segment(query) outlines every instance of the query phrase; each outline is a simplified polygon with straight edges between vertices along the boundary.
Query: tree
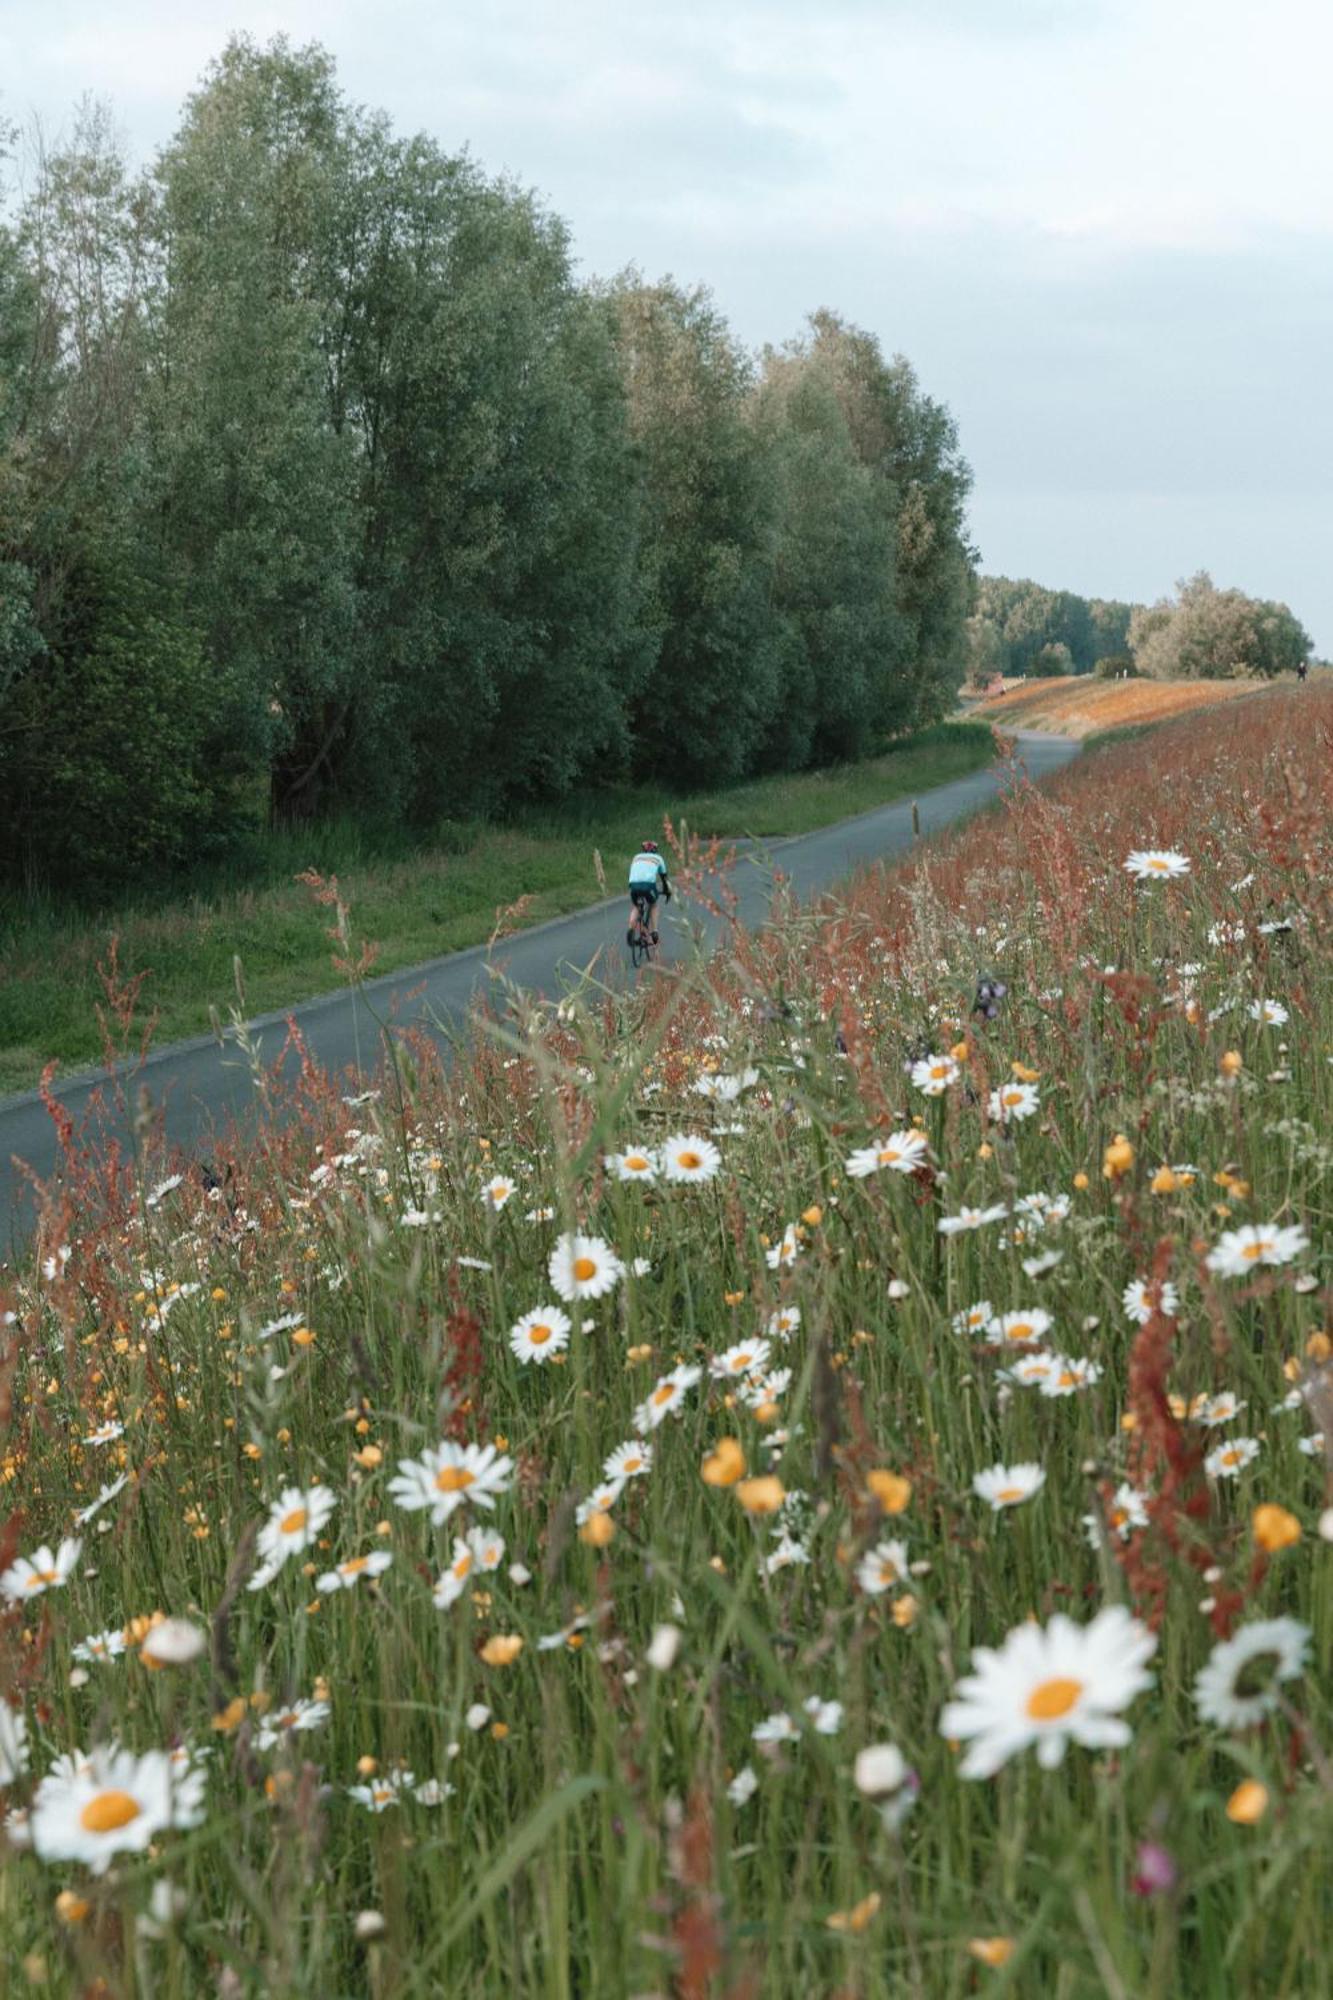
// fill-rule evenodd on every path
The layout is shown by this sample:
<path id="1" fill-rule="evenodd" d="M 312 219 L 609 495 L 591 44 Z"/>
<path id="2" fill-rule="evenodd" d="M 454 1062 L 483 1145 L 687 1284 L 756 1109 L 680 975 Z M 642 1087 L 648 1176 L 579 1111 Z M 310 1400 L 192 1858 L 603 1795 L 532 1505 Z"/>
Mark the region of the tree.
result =
<path id="1" fill-rule="evenodd" d="M 1205 571 L 1177 584 L 1177 601 L 1162 600 L 1148 610 L 1137 611 L 1129 624 L 1129 645 L 1140 673 L 1159 679 L 1270 677 L 1298 666 L 1312 650 L 1309 636 L 1285 604 L 1251 598 L 1236 589 L 1219 590 Z"/>

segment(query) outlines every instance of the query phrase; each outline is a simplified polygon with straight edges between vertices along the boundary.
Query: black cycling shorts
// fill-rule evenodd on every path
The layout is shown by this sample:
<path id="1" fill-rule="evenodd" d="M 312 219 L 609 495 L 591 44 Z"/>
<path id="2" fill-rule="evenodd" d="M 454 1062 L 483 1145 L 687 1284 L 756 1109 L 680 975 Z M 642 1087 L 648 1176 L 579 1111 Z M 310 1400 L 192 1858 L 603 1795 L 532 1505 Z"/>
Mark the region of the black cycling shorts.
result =
<path id="1" fill-rule="evenodd" d="M 630 886 L 629 892 L 632 900 L 635 904 L 646 909 L 651 910 L 659 898 L 659 889 L 654 885 L 636 884 Z"/>

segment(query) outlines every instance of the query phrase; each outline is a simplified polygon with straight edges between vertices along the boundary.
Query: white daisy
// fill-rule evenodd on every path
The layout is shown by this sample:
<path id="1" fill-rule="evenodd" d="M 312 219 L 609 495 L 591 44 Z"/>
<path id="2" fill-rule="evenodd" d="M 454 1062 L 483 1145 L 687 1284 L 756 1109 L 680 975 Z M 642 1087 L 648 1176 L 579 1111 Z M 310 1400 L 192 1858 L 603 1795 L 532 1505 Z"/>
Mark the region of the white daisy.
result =
<path id="1" fill-rule="evenodd" d="M 31 1557 L 20 1557 L 0 1575 L 0 1591 L 13 1603 L 26 1601 L 50 1589 L 65 1587 L 82 1550 L 81 1539 L 63 1539 L 54 1553 L 48 1545 L 41 1545 Z"/>
<path id="2" fill-rule="evenodd" d="M 1233 1479 L 1259 1455 L 1260 1447 L 1258 1440 L 1250 1437 L 1238 1437 L 1220 1445 L 1204 1458 L 1204 1471 L 1212 1480 Z"/>
<path id="3" fill-rule="evenodd" d="M 898 1539 L 879 1543 L 862 1557 L 856 1571 L 857 1582 L 868 1595 L 877 1596 L 906 1581 L 908 1570 L 908 1558 L 905 1544 Z"/>
<path id="4" fill-rule="evenodd" d="M 727 1796 L 730 1803 L 738 1808 L 748 1802 L 758 1788 L 759 1780 L 752 1768 L 747 1765 L 732 1779 L 727 1788 Z"/>
<path id="5" fill-rule="evenodd" d="M 520 1318 L 510 1330 L 509 1345 L 516 1358 L 523 1363 L 543 1363 L 568 1346 L 572 1322 L 560 1308 L 553 1306 L 539 1306 Z"/>
<path id="6" fill-rule="evenodd" d="M 1139 1325 L 1146 1324 L 1152 1313 L 1149 1282 L 1145 1279 L 1135 1278 L 1126 1285 L 1122 1295 L 1123 1307 L 1130 1320 Z M 1167 1317 L 1175 1317 L 1179 1310 L 1179 1295 L 1176 1287 L 1169 1281 L 1164 1281 L 1160 1287 L 1161 1310 Z"/>
<path id="7" fill-rule="evenodd" d="M 801 1309 L 797 1306 L 786 1306 L 778 1309 L 769 1318 L 766 1329 L 767 1334 L 771 1339 L 787 1340 L 800 1328 L 802 1318 Z"/>
<path id="8" fill-rule="evenodd" d="M 918 1129 L 895 1131 L 876 1144 L 857 1150 L 846 1160 L 846 1171 L 851 1178 L 864 1178 L 883 1170 L 907 1174 L 916 1170 L 926 1159 L 929 1150 L 928 1137 Z"/>
<path id="9" fill-rule="evenodd" d="M 24 1715 L 9 1706 L 7 1701 L 0 1699 L 0 1788 L 9 1785 L 28 1770 L 27 1726 Z"/>
<path id="10" fill-rule="evenodd" d="M 1299 1678 L 1305 1671 L 1312 1630 L 1292 1618 L 1281 1617 L 1244 1626 L 1226 1641 L 1217 1644 L 1195 1680 L 1194 1697 L 1201 1719 L 1229 1730 L 1247 1729 L 1275 1711 L 1279 1704 L 1278 1683 Z"/>
<path id="11" fill-rule="evenodd" d="M 404 1793 L 413 1789 L 416 1781 L 411 1771 L 392 1771 L 374 1777 L 367 1784 L 347 1787 L 347 1795 L 371 1812 L 377 1814 L 401 1803 Z"/>
<path id="12" fill-rule="evenodd" d="M 1003 1203 L 982 1209 L 963 1207 L 957 1215 L 940 1218 L 937 1224 L 938 1233 L 948 1236 L 973 1231 L 1005 1219 L 1008 1212 Z"/>
<path id="13" fill-rule="evenodd" d="M 763 1338 L 737 1343 L 719 1355 L 712 1357 L 709 1364 L 711 1375 L 720 1378 L 742 1378 L 760 1373 L 767 1367 L 771 1352 L 770 1343 Z"/>
<path id="14" fill-rule="evenodd" d="M 717 1147 L 708 1139 L 693 1134 L 679 1134 L 667 1139 L 662 1147 L 660 1155 L 663 1173 L 668 1181 L 680 1183 L 705 1181 L 714 1177 L 721 1167 L 721 1156 Z"/>
<path id="15" fill-rule="evenodd" d="M 331 1714 L 330 1704 L 323 1700 L 298 1699 L 287 1706 L 269 1711 L 264 1717 L 255 1738 L 257 1748 L 261 1751 L 269 1750 L 289 1740 L 293 1736 L 322 1726 Z"/>
<path id="16" fill-rule="evenodd" d="M 804 1711 L 810 1718 L 816 1734 L 827 1736 L 836 1735 L 841 1729 L 844 1717 L 844 1706 L 837 1699 L 826 1701 L 812 1694 L 803 1704 Z"/>
<path id="17" fill-rule="evenodd" d="M 678 1413 L 682 1406 L 685 1394 L 698 1383 L 702 1376 L 702 1369 L 693 1365 L 680 1365 L 659 1380 L 650 1394 L 635 1412 L 633 1422 L 635 1430 L 641 1435 L 658 1427 L 670 1413 Z"/>
<path id="18" fill-rule="evenodd" d="M 910 1072 L 911 1082 L 925 1094 L 932 1097 L 942 1095 L 957 1079 L 960 1073 L 958 1062 L 951 1055 L 931 1055 L 913 1064 Z"/>
<path id="19" fill-rule="evenodd" d="M 1012 1081 L 989 1093 L 988 1112 L 991 1120 L 1007 1122 L 1021 1121 L 1035 1114 L 1040 1104 L 1039 1094 L 1035 1085 L 1017 1081 Z"/>
<path id="20" fill-rule="evenodd" d="M 1133 1533 L 1148 1526 L 1147 1495 L 1128 1483 L 1123 1483 L 1115 1490 L 1106 1518 L 1105 1529 L 1122 1542 L 1128 1541 Z M 1103 1525 L 1100 1515 L 1091 1514 L 1083 1516 L 1083 1522 L 1091 1547 L 1100 1547 L 1103 1531 Z"/>
<path id="21" fill-rule="evenodd" d="M 85 1663 L 106 1663 L 123 1655 L 126 1650 L 126 1641 L 122 1630 L 108 1629 L 100 1633 L 90 1634 L 72 1648 L 72 1658 Z"/>
<path id="22" fill-rule="evenodd" d="M 1052 1315 L 1042 1308 L 1014 1310 L 994 1317 L 988 1322 L 985 1331 L 990 1340 L 1029 1344 L 1038 1342 L 1052 1325 Z"/>
<path id="23" fill-rule="evenodd" d="M 142 1853 L 157 1835 L 168 1828 L 197 1826 L 204 1817 L 204 1771 L 190 1766 L 180 1769 L 167 1754 L 155 1750 L 140 1757 L 115 1745 L 94 1749 L 89 1757 L 61 1758 L 39 1785 L 32 1803 L 29 1825 L 33 1849 L 44 1861 L 84 1863 L 96 1875 L 104 1873 L 118 1853 Z"/>
<path id="24" fill-rule="evenodd" d="M 1057 1358 L 1041 1350 L 1021 1356 L 1009 1369 L 1002 1371 L 1005 1379 L 1026 1387 L 1040 1387 L 1052 1377 L 1056 1367 Z"/>
<path id="25" fill-rule="evenodd" d="M 1308 1239 L 1303 1229 L 1296 1225 L 1246 1225 L 1236 1230 L 1224 1232 L 1205 1260 L 1208 1269 L 1227 1277 L 1244 1275 L 1258 1266 L 1280 1266 L 1289 1262 L 1308 1247 Z"/>
<path id="26" fill-rule="evenodd" d="M 350 1558 L 338 1564 L 335 1569 L 319 1576 L 316 1581 L 316 1588 L 322 1595 L 352 1589 L 363 1579 L 375 1580 L 391 1566 L 393 1559 L 392 1553 L 385 1550 L 376 1550 Z"/>
<path id="27" fill-rule="evenodd" d="M 786 1269 L 793 1265 L 801 1253 L 801 1246 L 795 1224 L 788 1224 L 778 1242 L 766 1250 L 766 1263 L 769 1270 Z"/>
<path id="28" fill-rule="evenodd" d="M 1124 1747 L 1132 1733 L 1119 1714 L 1153 1679 L 1144 1669 L 1157 1644 L 1156 1637 L 1121 1606 L 1106 1607 L 1084 1628 L 1057 1612 L 1045 1628 L 1030 1622 L 1010 1631 L 1001 1650 L 978 1646 L 973 1652 L 973 1671 L 958 1683 L 954 1699 L 945 1705 L 938 1727 L 945 1738 L 971 1742 L 959 1771 L 964 1778 L 986 1778 L 1029 1745 L 1035 1745 L 1039 1763 L 1047 1770 L 1059 1765 L 1071 1740 L 1091 1749 Z"/>
<path id="29" fill-rule="evenodd" d="M 955 1333 L 979 1335 L 984 1332 L 993 1315 L 992 1303 L 988 1300 L 981 1300 L 954 1315 L 951 1322 Z"/>
<path id="30" fill-rule="evenodd" d="M 603 1478 L 609 1482 L 622 1484 L 632 1478 L 644 1477 L 651 1471 L 653 1460 L 653 1446 L 640 1440 L 633 1440 L 622 1444 L 608 1455 L 603 1464 Z"/>
<path id="31" fill-rule="evenodd" d="M 652 1151 L 640 1148 L 629 1148 L 624 1153 L 610 1157 L 608 1163 L 620 1181 L 651 1181 L 657 1174 L 657 1157 Z"/>
<path id="32" fill-rule="evenodd" d="M 624 1490 L 624 1483 L 620 1481 L 602 1481 L 576 1508 L 576 1524 L 581 1527 L 595 1515 L 609 1513 Z"/>
<path id="33" fill-rule="evenodd" d="M 84 1446 L 103 1446 L 112 1442 L 124 1435 L 124 1424 L 118 1421 L 109 1420 L 83 1439 Z"/>
<path id="34" fill-rule="evenodd" d="M 473 1504 L 488 1511 L 494 1506 L 495 1496 L 508 1490 L 514 1462 L 491 1445 L 460 1445 L 447 1440 L 436 1447 L 427 1449 L 415 1460 L 399 1460 L 399 1473 L 389 1484 L 389 1492 L 404 1511 L 429 1510 L 433 1525 L 441 1525 L 461 1504 Z"/>
<path id="35" fill-rule="evenodd" d="M 777 1711 L 752 1727 L 751 1736 L 756 1743 L 774 1744 L 799 1740 L 800 1728 L 790 1715 L 783 1711 Z"/>
<path id="36" fill-rule="evenodd" d="M 1042 1379 L 1040 1387 L 1043 1396 L 1054 1399 L 1070 1396 L 1094 1385 L 1104 1373 L 1100 1364 L 1085 1358 L 1070 1357 L 1056 1354 L 1050 1357 L 1052 1365 L 1051 1372 Z"/>
<path id="37" fill-rule="evenodd" d="M 507 1204 L 516 1192 L 516 1182 L 503 1175 L 497 1174 L 484 1184 L 481 1190 L 481 1199 L 488 1209 L 498 1213 Z"/>
<path id="38" fill-rule="evenodd" d="M 1045 1483 L 1046 1475 L 1040 1465 L 1029 1461 L 1012 1466 L 998 1464 L 975 1475 L 972 1482 L 973 1491 L 997 1513 L 1022 1503 L 1036 1494 Z"/>
<path id="39" fill-rule="evenodd" d="M 693 1086 L 695 1093 L 722 1102 L 733 1102 L 746 1089 L 752 1087 L 759 1079 L 759 1071 L 751 1066 L 736 1074 L 723 1073 L 704 1075 L 697 1079 Z"/>
<path id="40" fill-rule="evenodd" d="M 548 1268 L 549 1279 L 558 1296 L 567 1302 L 599 1298 L 612 1290 L 624 1274 L 624 1266 L 603 1239 L 576 1234 L 562 1234 L 551 1253 Z"/>
<path id="41" fill-rule="evenodd" d="M 94 1501 L 76 1514 L 76 1523 L 81 1526 L 86 1525 L 100 1513 L 125 1487 L 129 1482 L 130 1475 L 124 1472 L 116 1480 L 102 1485 Z"/>
<path id="42" fill-rule="evenodd" d="M 249 1585 L 252 1590 L 264 1587 L 277 1573 L 289 1556 L 303 1552 L 317 1540 L 337 1504 L 336 1496 L 320 1484 L 306 1489 L 286 1487 L 270 1506 L 269 1517 L 259 1534 L 257 1544 L 261 1567 Z"/>
<path id="43" fill-rule="evenodd" d="M 1248 1011 L 1251 1018 L 1265 1025 L 1280 1026 L 1286 1023 L 1289 1018 L 1288 1010 L 1280 1003 L 1269 999 L 1259 998 L 1250 1003 Z"/>
<path id="44" fill-rule="evenodd" d="M 1226 1391 L 1212 1397 L 1204 1397 L 1199 1408 L 1191 1411 L 1191 1416 L 1206 1427 L 1218 1427 L 1235 1419 L 1246 1407 L 1245 1400 L 1237 1398 L 1234 1392 Z"/>
<path id="45" fill-rule="evenodd" d="M 1165 850 L 1131 851 L 1124 864 L 1125 869 L 1140 881 L 1178 878 L 1190 873 L 1191 863 L 1188 857 L 1175 851 Z"/>

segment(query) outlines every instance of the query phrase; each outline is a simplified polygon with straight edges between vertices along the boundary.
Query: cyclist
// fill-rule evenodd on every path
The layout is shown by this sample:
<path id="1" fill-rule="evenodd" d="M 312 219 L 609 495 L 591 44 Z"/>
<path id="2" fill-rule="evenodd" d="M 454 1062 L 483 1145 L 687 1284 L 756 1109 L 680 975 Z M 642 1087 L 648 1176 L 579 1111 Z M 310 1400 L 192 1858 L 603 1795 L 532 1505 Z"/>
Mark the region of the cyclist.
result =
<path id="1" fill-rule="evenodd" d="M 648 839 L 643 841 L 629 868 L 629 890 L 633 913 L 631 921 L 631 941 L 635 922 L 650 936 L 654 945 L 659 941 L 657 929 L 648 930 L 649 921 L 660 892 L 669 901 L 672 895 L 665 862 L 654 840 Z"/>

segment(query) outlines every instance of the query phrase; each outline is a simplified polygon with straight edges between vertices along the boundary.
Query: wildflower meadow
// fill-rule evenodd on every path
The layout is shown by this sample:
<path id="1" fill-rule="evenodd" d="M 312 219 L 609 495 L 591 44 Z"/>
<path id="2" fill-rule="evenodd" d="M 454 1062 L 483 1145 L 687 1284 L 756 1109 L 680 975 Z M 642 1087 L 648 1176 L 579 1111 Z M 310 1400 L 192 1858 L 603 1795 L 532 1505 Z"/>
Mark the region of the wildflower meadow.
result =
<path id="1" fill-rule="evenodd" d="M 559 1001 L 506 989 L 447 1060 L 408 1034 L 374 1084 L 303 1075 L 211 1173 L 156 1151 L 148 1109 L 134 1157 L 91 1159 L 72 1131 L 28 1261 L 0 1278 L 0 1988 L 105 1995 L 969 1996 L 1306 1996 L 1327 1990 L 1333 1741 L 1326 1669 L 1333 1626 L 1333 697 L 1316 689 L 1269 692 L 1090 755 L 1042 790 L 1015 778 L 1005 806 L 812 908 L 778 900 L 770 926 L 696 966 L 678 949 L 627 986 L 598 967 Z"/>

